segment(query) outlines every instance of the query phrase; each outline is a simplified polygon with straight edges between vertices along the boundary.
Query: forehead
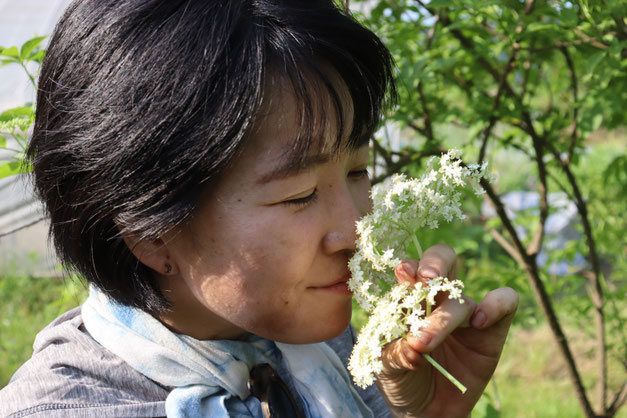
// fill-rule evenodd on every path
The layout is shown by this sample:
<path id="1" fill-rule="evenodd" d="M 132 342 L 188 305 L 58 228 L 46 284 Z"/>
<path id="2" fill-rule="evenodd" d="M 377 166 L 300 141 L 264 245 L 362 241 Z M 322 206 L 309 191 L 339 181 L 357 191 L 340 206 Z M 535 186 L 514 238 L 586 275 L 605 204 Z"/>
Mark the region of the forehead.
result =
<path id="1" fill-rule="evenodd" d="M 349 138 L 353 133 L 353 102 L 346 85 L 336 73 L 329 71 L 325 80 L 318 77 L 311 77 L 304 79 L 302 85 L 295 85 L 294 81 L 284 76 L 270 75 L 266 80 L 263 99 L 254 124 L 245 142 L 244 148 L 260 156 L 271 154 L 273 157 L 297 166 L 321 155 L 333 155 L 348 145 Z"/>

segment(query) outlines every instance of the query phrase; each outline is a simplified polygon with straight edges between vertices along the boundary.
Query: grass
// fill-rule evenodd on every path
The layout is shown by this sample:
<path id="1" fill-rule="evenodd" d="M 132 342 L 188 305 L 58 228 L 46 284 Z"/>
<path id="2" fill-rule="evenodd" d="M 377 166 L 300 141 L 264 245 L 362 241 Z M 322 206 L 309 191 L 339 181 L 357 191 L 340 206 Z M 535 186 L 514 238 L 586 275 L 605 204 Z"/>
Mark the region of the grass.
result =
<path id="1" fill-rule="evenodd" d="M 87 294 L 84 288 L 78 281 L 55 278 L 32 278 L 16 275 L 0 276 L 0 359 L 0 388 L 4 387 L 18 367 L 32 355 L 32 346 L 35 336 L 41 329 L 55 318 L 70 309 L 81 304 Z"/>
<path id="2" fill-rule="evenodd" d="M 543 324 L 531 329 L 516 327 L 512 329 L 491 385 L 487 388 L 485 397 L 476 409 L 475 417 L 494 416 L 504 417 L 557 418 L 583 417 L 571 383 L 568 377 L 566 367 L 547 325 Z M 594 341 L 585 335 L 583 331 L 567 326 L 566 329 L 577 364 L 587 390 L 594 386 L 596 381 L 596 364 L 593 347 Z M 616 357 L 609 357 L 609 393 L 614 393 L 625 380 L 624 368 Z M 491 404 L 500 414 L 491 415 L 485 414 L 485 408 L 490 399 Z M 591 401 L 595 406 L 596 398 L 596 390 L 588 390 Z M 624 407 L 617 416 L 623 418 L 627 417 L 627 411 Z"/>

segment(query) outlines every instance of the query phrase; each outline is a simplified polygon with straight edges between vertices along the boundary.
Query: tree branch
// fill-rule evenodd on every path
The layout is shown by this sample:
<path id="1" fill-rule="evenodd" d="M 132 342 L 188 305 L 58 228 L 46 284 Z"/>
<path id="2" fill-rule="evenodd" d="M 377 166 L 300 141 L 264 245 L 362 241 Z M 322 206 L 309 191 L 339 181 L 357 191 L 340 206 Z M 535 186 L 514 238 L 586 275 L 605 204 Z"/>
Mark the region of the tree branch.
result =
<path id="1" fill-rule="evenodd" d="M 511 52 L 498 84 L 497 92 L 494 98 L 488 125 L 483 132 L 483 137 L 478 158 L 478 162 L 481 166 L 484 160 L 488 140 L 496 123 L 499 118 L 496 112 L 500 105 L 500 99 L 502 95 L 507 77 L 513 68 L 517 53 L 517 49 L 513 48 Z"/>
<path id="2" fill-rule="evenodd" d="M 543 141 L 537 134 L 533 128 L 531 128 L 532 137 L 532 141 L 534 149 L 535 159 L 538 171 L 538 181 L 539 179 L 538 189 L 540 197 L 540 210 L 538 222 L 532 241 L 527 251 L 530 257 L 535 257 L 539 251 L 541 247 L 544 235 L 544 231 L 546 220 L 548 216 L 548 203 L 547 196 L 548 192 L 547 179 L 547 170 L 543 159 L 544 153 Z M 526 122 L 531 125 L 531 121 L 529 118 Z"/>
<path id="3" fill-rule="evenodd" d="M 571 187 L 575 198 L 575 204 L 578 210 L 584 230 L 584 234 L 589 252 L 588 258 L 592 266 L 592 270 L 594 274 L 592 285 L 589 293 L 594 307 L 595 319 L 595 324 L 597 332 L 597 352 L 600 372 L 598 387 L 600 407 L 602 411 L 606 411 L 607 389 L 607 352 L 605 333 L 604 302 L 603 290 L 601 284 L 601 272 L 600 263 L 596 249 L 596 245 L 588 215 L 587 205 L 579 188 L 578 183 L 570 168 L 568 162 L 562 160 L 559 151 L 548 141 L 543 142 L 561 167 L 566 176 Z"/>
<path id="4" fill-rule="evenodd" d="M 578 126 L 578 86 L 576 73 L 573 61 L 566 47 L 559 48 L 560 49 L 565 58 L 567 65 L 569 69 L 571 80 L 571 86 L 573 93 L 573 128 L 571 133 L 566 162 L 569 163 L 572 159 L 576 143 Z"/>
<path id="5" fill-rule="evenodd" d="M 498 230 L 492 228 L 486 229 L 493 237 L 512 258 L 518 263 L 521 268 L 524 268 L 525 264 L 525 261 L 517 251 L 513 244 L 508 241 Z"/>
<path id="6" fill-rule="evenodd" d="M 0 233 L 0 238 L 10 235 L 36 224 L 46 219 L 46 218 L 47 217 L 43 216 L 42 217 L 13 229 L 6 232 Z"/>
<path id="7" fill-rule="evenodd" d="M 614 398 L 608 407 L 607 412 L 607 416 L 614 416 L 618 411 L 625 403 L 627 400 L 627 383 L 624 383 L 621 388 L 616 394 Z"/>

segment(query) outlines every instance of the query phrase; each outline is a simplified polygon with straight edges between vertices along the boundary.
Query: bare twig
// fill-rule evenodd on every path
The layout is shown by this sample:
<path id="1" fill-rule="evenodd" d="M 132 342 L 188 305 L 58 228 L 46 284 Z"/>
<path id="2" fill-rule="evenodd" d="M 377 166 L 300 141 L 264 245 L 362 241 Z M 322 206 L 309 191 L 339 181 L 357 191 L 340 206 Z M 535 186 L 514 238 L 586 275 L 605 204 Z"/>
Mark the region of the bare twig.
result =
<path id="1" fill-rule="evenodd" d="M 487 147 L 487 143 L 494 127 L 499 118 L 496 111 L 497 111 L 500 105 L 500 101 L 504 88 L 507 77 L 511 71 L 513 69 L 517 54 L 517 49 L 513 48 L 502 74 L 498 86 L 497 92 L 493 100 L 492 109 L 488 125 L 483 131 L 483 136 L 478 159 L 479 164 L 483 163 Z"/>
<path id="2" fill-rule="evenodd" d="M 577 28 L 573 28 L 573 32 L 581 37 L 585 42 L 590 44 L 600 49 L 607 49 L 609 45 L 606 45 L 594 38 L 589 36 Z"/>
<path id="3" fill-rule="evenodd" d="M 571 81 L 571 86 L 573 94 L 573 126 L 570 138 L 567 157 L 566 162 L 569 163 L 572 159 L 573 153 L 575 148 L 577 136 L 578 122 L 578 86 L 576 73 L 573 61 L 566 47 L 562 47 L 560 50 L 564 56 L 570 73 Z"/>
<path id="4" fill-rule="evenodd" d="M 431 114 L 428 107 L 424 90 L 422 84 L 422 80 L 418 80 L 417 88 L 419 95 L 420 101 L 423 108 L 424 113 L 423 118 L 425 130 L 426 137 L 428 141 L 434 141 L 434 137 L 433 130 Z M 425 45 L 425 51 L 428 50 L 431 46 L 436 32 L 436 28 L 439 20 L 439 13 L 435 15 L 435 20 L 428 33 L 427 38 Z"/>
<path id="5" fill-rule="evenodd" d="M 614 398 L 608 407 L 607 414 L 608 416 L 612 416 L 616 414 L 620 408 L 624 405 L 627 400 L 627 383 L 624 383 L 621 388 L 616 394 Z"/>
<path id="6" fill-rule="evenodd" d="M 512 243 L 511 243 L 497 230 L 489 227 L 488 231 L 493 237 L 512 258 L 524 269 L 525 262 Z"/>
<path id="7" fill-rule="evenodd" d="M 408 126 L 426 138 L 428 137 L 427 130 L 423 127 L 418 126 L 415 122 L 411 121 L 408 124 Z"/>
<path id="8" fill-rule="evenodd" d="M 35 220 L 8 231 L 6 232 L 0 233 L 0 238 L 10 235 L 36 224 L 46 219 L 46 218 L 47 217 L 43 216 Z"/>
<path id="9" fill-rule="evenodd" d="M 539 182 L 538 187 L 540 198 L 540 210 L 538 222 L 531 244 L 527 250 L 527 254 L 531 257 L 535 257 L 539 251 L 543 240 L 545 223 L 548 215 L 548 203 L 547 199 L 548 189 L 546 178 L 547 178 L 547 170 L 543 159 L 544 155 L 544 143 L 543 139 L 539 137 L 533 126 L 529 115 L 526 112 L 524 115 L 525 121 L 530 128 L 529 131 L 532 138 L 536 164 L 538 171 L 538 178 Z"/>
<path id="10" fill-rule="evenodd" d="M 533 52 L 542 52 L 556 49 L 560 49 L 566 47 L 570 47 L 582 45 L 591 45 L 599 49 L 604 50 L 608 50 L 609 46 L 602 44 L 591 38 L 587 40 L 582 39 L 578 39 L 571 41 L 558 41 L 552 44 L 538 47 L 531 46 L 527 47 L 521 47 L 522 50 Z"/>
<path id="11" fill-rule="evenodd" d="M 372 138 L 371 142 L 373 146 L 375 152 L 379 154 L 384 160 L 388 166 L 392 165 L 394 163 L 386 149 L 382 147 L 376 139 Z"/>

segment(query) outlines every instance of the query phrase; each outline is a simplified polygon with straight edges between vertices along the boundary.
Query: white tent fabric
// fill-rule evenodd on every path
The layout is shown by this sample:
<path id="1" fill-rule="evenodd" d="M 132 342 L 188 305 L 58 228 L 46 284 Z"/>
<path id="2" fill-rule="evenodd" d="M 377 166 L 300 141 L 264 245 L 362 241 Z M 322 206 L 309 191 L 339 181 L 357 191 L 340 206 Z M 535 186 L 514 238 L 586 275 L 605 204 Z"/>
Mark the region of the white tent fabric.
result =
<path id="1" fill-rule="evenodd" d="M 47 226 L 45 222 L 40 222 L 13 234 L 2 236 L 3 234 L 25 225 L 31 224 L 42 216 L 41 206 L 34 197 L 26 177 L 19 175 L 0 180 L 0 274 L 13 272 L 32 275 L 47 274 L 55 269 L 57 263 L 49 250 L 47 243 Z M 20 46 L 29 39 L 35 36 L 50 35 L 57 20 L 70 1 L 66 0 L 0 0 L 0 47 Z M 25 73 L 18 65 L 12 64 L 0 67 L 0 112 L 33 101 L 36 93 Z M 0 150 L 0 163 L 11 158 L 11 152 Z M 37 70 L 35 65 L 30 71 Z"/>

